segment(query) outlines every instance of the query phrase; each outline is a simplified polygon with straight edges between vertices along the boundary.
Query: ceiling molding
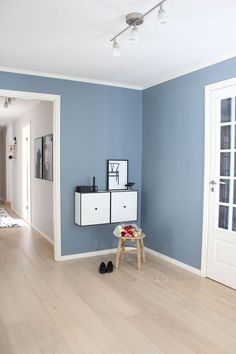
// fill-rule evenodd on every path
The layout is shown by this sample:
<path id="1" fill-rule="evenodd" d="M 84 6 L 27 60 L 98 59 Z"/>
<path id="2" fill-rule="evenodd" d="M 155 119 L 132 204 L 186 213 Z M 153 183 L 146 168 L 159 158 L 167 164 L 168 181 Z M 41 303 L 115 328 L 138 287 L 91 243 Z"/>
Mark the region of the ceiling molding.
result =
<path id="1" fill-rule="evenodd" d="M 153 82 L 142 85 L 142 90 L 144 90 L 163 83 L 182 76 L 186 75 L 191 73 L 205 68 L 210 66 L 224 61 L 236 57 L 236 51 L 233 53 L 225 55 L 209 60 L 209 61 L 202 64 L 192 66 L 188 68 L 181 71 L 171 73 L 168 75 L 164 76 L 158 80 L 157 80 Z"/>
<path id="2" fill-rule="evenodd" d="M 112 82 L 86 78 L 74 76 L 59 74 L 49 73 L 31 70 L 19 69 L 18 68 L 2 67 L 0 65 L 0 72 L 6 72 L 20 74 L 36 76 L 64 80 L 74 81 L 88 83 L 102 85 L 124 88 L 138 90 L 142 90 L 142 86 L 129 84 Z"/>
<path id="3" fill-rule="evenodd" d="M 228 53 L 227 55 L 220 56 L 201 64 L 192 66 L 181 71 L 171 73 L 155 81 L 147 83 L 143 85 L 133 85 L 122 83 L 111 82 L 85 78 L 74 76 L 58 74 L 49 73 L 34 71 L 15 68 L 3 67 L 0 66 L 0 71 L 5 72 L 20 74 L 36 76 L 48 78 L 52 78 L 56 79 L 74 81 L 87 83 L 117 87 L 138 90 L 144 90 L 163 83 L 171 80 L 191 73 L 196 71 L 224 61 L 232 58 L 236 56 L 236 50 L 232 53 Z"/>

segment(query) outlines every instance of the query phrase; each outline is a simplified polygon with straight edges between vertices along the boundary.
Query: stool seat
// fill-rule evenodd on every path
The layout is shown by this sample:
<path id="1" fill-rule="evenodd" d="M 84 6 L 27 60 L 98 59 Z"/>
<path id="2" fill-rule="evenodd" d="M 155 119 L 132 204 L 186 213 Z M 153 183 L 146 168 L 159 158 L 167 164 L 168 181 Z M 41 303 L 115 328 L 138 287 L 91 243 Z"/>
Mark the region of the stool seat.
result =
<path id="1" fill-rule="evenodd" d="M 145 257 L 144 244 L 143 240 L 146 234 L 142 233 L 135 237 L 116 236 L 119 238 L 119 239 L 117 251 L 116 256 L 116 268 L 120 267 L 119 266 L 119 262 L 123 260 L 123 256 L 125 253 L 128 254 L 137 254 L 137 266 L 138 270 L 141 270 L 141 264 L 146 262 L 145 261 Z M 133 248 L 133 250 L 126 250 L 125 247 L 128 247 L 126 246 Z M 131 245 L 129 244 L 126 243 L 131 243 Z"/>

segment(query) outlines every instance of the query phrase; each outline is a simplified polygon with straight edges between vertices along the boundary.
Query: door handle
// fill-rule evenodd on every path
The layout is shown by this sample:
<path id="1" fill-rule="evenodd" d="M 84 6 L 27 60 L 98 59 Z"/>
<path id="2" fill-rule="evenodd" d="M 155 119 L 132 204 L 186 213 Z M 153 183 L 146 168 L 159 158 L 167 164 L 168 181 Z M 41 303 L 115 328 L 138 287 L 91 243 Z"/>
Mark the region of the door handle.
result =
<path id="1" fill-rule="evenodd" d="M 217 184 L 214 180 L 212 180 L 208 183 L 212 185 L 213 185 L 213 186 Z"/>

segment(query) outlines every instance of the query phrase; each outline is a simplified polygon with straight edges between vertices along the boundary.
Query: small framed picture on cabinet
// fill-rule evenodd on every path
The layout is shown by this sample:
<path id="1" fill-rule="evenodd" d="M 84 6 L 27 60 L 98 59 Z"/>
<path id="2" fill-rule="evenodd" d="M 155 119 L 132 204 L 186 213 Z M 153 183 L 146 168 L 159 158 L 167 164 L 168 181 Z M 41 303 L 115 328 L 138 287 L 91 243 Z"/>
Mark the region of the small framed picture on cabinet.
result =
<path id="1" fill-rule="evenodd" d="M 128 160 L 118 160 L 114 159 L 112 160 L 107 160 L 107 189 L 110 190 L 122 190 L 127 189 L 128 177 Z"/>

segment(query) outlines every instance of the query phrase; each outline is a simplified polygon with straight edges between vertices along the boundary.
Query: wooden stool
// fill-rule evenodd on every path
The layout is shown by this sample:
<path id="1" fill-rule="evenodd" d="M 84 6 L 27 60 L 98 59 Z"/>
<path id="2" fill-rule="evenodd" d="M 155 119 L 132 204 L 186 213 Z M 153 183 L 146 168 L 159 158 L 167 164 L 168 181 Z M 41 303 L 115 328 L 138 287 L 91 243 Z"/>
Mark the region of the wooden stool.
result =
<path id="1" fill-rule="evenodd" d="M 119 241 L 117 250 L 116 259 L 116 268 L 120 267 L 119 266 L 119 262 L 123 260 L 123 256 L 125 253 L 130 254 L 137 254 L 137 264 L 138 270 L 141 270 L 141 262 L 145 263 L 145 261 L 144 240 L 143 242 L 144 235 L 140 235 L 142 236 L 134 237 L 119 237 Z M 133 250 L 125 250 L 125 247 L 131 247 L 135 249 Z M 127 244 L 129 245 L 125 244 L 128 242 L 129 243 L 133 243 L 133 245 Z"/>

